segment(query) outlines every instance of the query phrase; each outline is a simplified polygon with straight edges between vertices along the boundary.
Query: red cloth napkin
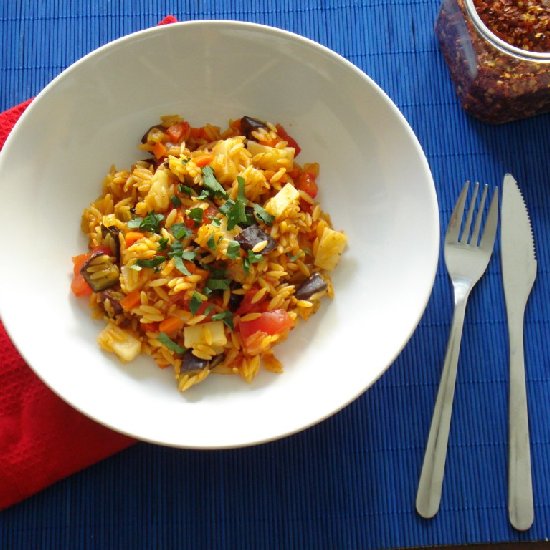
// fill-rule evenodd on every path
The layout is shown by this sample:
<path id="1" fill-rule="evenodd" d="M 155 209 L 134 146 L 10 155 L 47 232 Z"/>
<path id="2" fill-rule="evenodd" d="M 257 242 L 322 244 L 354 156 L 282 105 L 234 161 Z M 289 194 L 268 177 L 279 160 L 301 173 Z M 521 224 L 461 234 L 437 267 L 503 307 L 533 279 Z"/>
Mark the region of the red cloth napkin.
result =
<path id="1" fill-rule="evenodd" d="M 2 324 L 0 322 L 0 510 L 22 500 L 51 484 L 107 457 L 133 444 L 135 440 L 114 432 L 84 416 L 56 396 L 34 373 L 27 365 L 10 340 Z M 11 129 L 31 101 L 31 99 L 0 114 L 0 148 L 2 147 Z M 169 16 L 158 23 L 162 25 L 175 22 L 176 18 Z"/>

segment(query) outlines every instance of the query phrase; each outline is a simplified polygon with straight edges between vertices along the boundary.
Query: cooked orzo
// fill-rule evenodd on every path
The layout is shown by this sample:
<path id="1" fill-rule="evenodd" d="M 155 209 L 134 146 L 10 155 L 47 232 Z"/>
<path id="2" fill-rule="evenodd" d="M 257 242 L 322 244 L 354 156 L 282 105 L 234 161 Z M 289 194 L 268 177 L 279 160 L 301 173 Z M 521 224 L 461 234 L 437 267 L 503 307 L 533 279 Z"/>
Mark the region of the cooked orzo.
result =
<path id="1" fill-rule="evenodd" d="M 151 156 L 122 171 L 112 168 L 104 180 L 102 195 L 82 212 L 82 229 L 88 239 L 88 251 L 73 258 L 74 272 L 71 291 L 77 296 L 88 296 L 94 315 L 104 319 L 107 325 L 98 337 L 99 346 L 127 363 L 143 352 L 151 356 L 160 368 L 172 368 L 181 392 L 206 379 L 212 373 L 238 374 L 250 383 L 261 367 L 273 372 L 282 372 L 282 366 L 273 353 L 273 347 L 287 337 L 296 324 L 316 313 L 322 297 L 334 295 L 330 275 L 348 242 L 344 233 L 333 229 L 330 219 L 317 202 L 319 165 L 315 163 L 297 164 L 300 147 L 283 127 L 246 116 L 230 122 L 226 131 L 210 124 L 195 128 L 178 116 L 165 116 L 145 133 L 138 147 Z"/>

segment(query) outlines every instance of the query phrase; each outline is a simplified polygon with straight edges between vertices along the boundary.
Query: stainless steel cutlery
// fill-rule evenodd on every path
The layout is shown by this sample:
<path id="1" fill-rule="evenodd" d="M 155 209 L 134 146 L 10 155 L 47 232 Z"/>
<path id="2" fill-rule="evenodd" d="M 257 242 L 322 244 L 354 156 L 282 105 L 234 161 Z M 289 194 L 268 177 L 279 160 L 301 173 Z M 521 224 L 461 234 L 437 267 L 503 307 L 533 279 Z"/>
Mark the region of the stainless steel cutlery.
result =
<path id="1" fill-rule="evenodd" d="M 498 188 L 495 188 L 480 237 L 488 186 L 484 186 L 476 211 L 476 203 L 479 187 L 476 182 L 468 211 L 464 216 L 469 186 L 468 181 L 460 193 L 447 228 L 444 246 L 445 261 L 453 286 L 455 306 L 450 333 L 417 492 L 416 508 L 421 517 L 432 518 L 438 511 L 441 497 L 462 331 L 467 301 L 472 289 L 485 271 L 492 255 L 498 224 Z M 525 203 L 513 177 L 508 173 L 504 178 L 501 211 L 501 263 L 508 325 L 510 382 L 509 395 L 509 449 L 508 502 L 509 520 L 513 527 L 519 530 L 529 529 L 533 522 L 533 499 L 526 385 L 524 360 L 523 329 L 525 307 L 536 277 L 537 265 L 532 230 Z"/>

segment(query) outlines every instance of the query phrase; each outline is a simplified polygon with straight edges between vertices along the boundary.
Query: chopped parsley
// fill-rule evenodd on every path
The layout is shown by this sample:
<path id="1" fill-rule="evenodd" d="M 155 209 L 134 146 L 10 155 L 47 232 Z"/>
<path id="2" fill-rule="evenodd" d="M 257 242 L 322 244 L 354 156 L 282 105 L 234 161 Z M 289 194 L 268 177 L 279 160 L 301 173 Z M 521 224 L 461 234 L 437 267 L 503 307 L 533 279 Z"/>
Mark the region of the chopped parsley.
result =
<path id="1" fill-rule="evenodd" d="M 170 197 L 170 201 L 173 205 L 173 206 L 177 207 L 181 206 L 182 203 L 180 198 L 176 195 L 174 195 Z"/>
<path id="2" fill-rule="evenodd" d="M 205 166 L 202 170 L 203 180 L 203 186 L 211 192 L 215 196 L 220 196 L 223 198 L 227 198 L 227 193 L 223 187 L 215 177 L 213 169 L 209 166 Z"/>
<path id="3" fill-rule="evenodd" d="M 197 197 L 197 199 L 205 199 L 209 197 L 210 195 L 210 193 L 208 189 L 204 188 L 201 192 Z"/>
<path id="4" fill-rule="evenodd" d="M 173 259 L 174 265 L 178 271 L 184 275 L 191 275 L 190 271 L 188 270 L 183 261 L 182 257 L 178 256 L 173 256 Z"/>
<path id="5" fill-rule="evenodd" d="M 162 251 L 166 249 L 168 245 L 169 239 L 162 237 L 158 242 L 159 247 L 158 250 Z"/>
<path id="6" fill-rule="evenodd" d="M 215 239 L 213 234 L 207 241 L 207 247 L 213 251 L 217 250 L 216 249 L 216 244 Z"/>
<path id="7" fill-rule="evenodd" d="M 194 190 L 190 187 L 186 185 L 182 184 L 179 186 L 180 192 L 181 192 L 186 194 L 190 196 L 192 196 L 196 194 Z"/>
<path id="8" fill-rule="evenodd" d="M 217 279 L 209 278 L 207 282 L 206 283 L 206 288 L 212 291 L 217 290 L 225 290 L 229 289 L 230 281 L 227 279 Z"/>
<path id="9" fill-rule="evenodd" d="M 211 222 L 213 226 L 220 227 L 221 223 L 222 220 L 219 218 L 213 218 Z"/>
<path id="10" fill-rule="evenodd" d="M 186 350 L 174 341 L 164 332 L 160 332 L 156 338 L 163 346 L 172 351 L 178 354 L 184 354 Z"/>
<path id="11" fill-rule="evenodd" d="M 240 246 L 238 242 L 236 241 L 230 241 L 227 247 L 227 251 L 226 253 L 228 258 L 231 259 L 237 259 L 240 255 Z"/>
<path id="12" fill-rule="evenodd" d="M 188 237 L 190 233 L 190 231 L 184 223 L 176 223 L 171 226 L 170 230 L 174 237 L 178 240 Z"/>
<path id="13" fill-rule="evenodd" d="M 197 312 L 201 306 L 204 300 L 202 296 L 197 292 L 195 291 L 192 296 L 191 301 L 190 299 L 189 306 L 190 312 L 195 316 Z"/>
<path id="14" fill-rule="evenodd" d="M 220 209 L 227 217 L 227 229 L 232 230 L 237 225 L 249 222 L 246 213 L 245 181 L 241 176 L 237 176 L 238 188 L 238 192 L 235 201 L 229 199 Z"/>
<path id="15" fill-rule="evenodd" d="M 157 255 L 149 259 L 137 259 L 135 263 L 129 267 L 133 269 L 138 271 L 142 268 L 155 268 L 162 264 L 166 259 L 164 256 Z"/>
<path id="16" fill-rule="evenodd" d="M 260 253 L 254 253 L 250 250 L 249 250 L 246 257 L 243 260 L 243 267 L 246 272 L 250 272 L 250 267 L 252 264 L 260 262 L 262 258 L 262 254 Z"/>
<path id="17" fill-rule="evenodd" d="M 232 312 L 228 311 L 223 311 L 212 316 L 212 320 L 216 321 L 218 320 L 222 320 L 232 331 L 234 327 L 233 322 L 233 316 Z"/>
<path id="18" fill-rule="evenodd" d="M 204 212 L 203 209 L 197 207 L 190 210 L 188 215 L 197 225 L 201 224 L 203 220 L 203 216 Z"/>
<path id="19" fill-rule="evenodd" d="M 261 221 L 267 225 L 271 225 L 274 221 L 275 217 L 267 212 L 263 207 L 258 204 L 254 204 L 253 209 L 254 207 L 254 213 L 256 217 L 259 221 Z"/>
<path id="20" fill-rule="evenodd" d="M 164 220 L 164 215 L 156 213 L 153 211 L 148 213 L 146 217 L 144 218 L 137 216 L 130 220 L 127 224 L 128 228 L 133 229 L 138 229 L 149 232 L 158 233 L 160 227 L 160 223 Z"/>

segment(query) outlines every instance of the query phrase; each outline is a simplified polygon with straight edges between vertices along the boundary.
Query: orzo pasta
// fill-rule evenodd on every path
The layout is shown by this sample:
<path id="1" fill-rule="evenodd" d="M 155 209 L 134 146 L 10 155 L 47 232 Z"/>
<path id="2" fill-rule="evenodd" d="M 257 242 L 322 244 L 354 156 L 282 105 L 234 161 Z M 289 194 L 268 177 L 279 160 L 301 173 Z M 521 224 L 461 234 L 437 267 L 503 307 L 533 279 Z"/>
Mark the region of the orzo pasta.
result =
<path id="1" fill-rule="evenodd" d="M 104 181 L 102 195 L 82 212 L 82 229 L 89 241 L 88 251 L 74 257 L 73 294 L 88 297 L 94 314 L 107 322 L 98 339 L 101 348 L 117 355 L 123 361 L 131 361 L 142 352 L 151 356 L 160 368 L 172 368 L 181 392 L 206 379 L 210 373 L 237 374 L 250 382 L 261 367 L 273 372 L 282 372 L 282 366 L 273 353 L 274 345 L 286 338 L 297 322 L 315 314 L 324 296 L 334 296 L 329 272 L 335 267 L 347 243 L 345 233 L 333 229 L 329 217 L 317 203 L 319 164 L 313 163 L 300 165 L 294 161 L 301 149 L 283 127 L 245 116 L 230 123 L 226 131 L 210 124 L 194 128 L 179 116 L 167 116 L 145 133 L 138 147 L 150 155 L 127 170 L 111 169 Z"/>

